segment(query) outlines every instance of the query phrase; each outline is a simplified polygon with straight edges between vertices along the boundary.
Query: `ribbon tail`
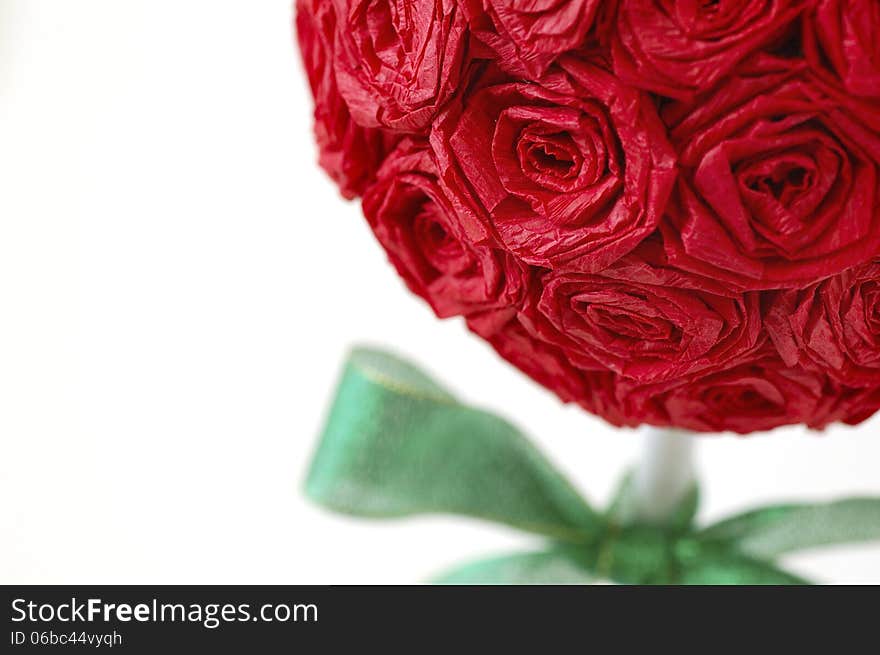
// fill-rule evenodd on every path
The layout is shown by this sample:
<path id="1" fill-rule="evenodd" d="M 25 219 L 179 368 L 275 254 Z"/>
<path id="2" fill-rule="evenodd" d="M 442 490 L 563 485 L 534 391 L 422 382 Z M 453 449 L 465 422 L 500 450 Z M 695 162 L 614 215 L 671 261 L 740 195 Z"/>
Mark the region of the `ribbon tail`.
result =
<path id="1" fill-rule="evenodd" d="M 705 553 L 681 566 L 674 580 L 676 584 L 687 585 L 802 585 L 813 584 L 803 578 L 778 567 L 773 563 L 748 557 L 732 549 Z"/>
<path id="2" fill-rule="evenodd" d="M 789 552 L 822 546 L 880 540 L 880 498 L 852 498 L 824 504 L 794 504 L 773 506 L 756 509 L 724 520 L 700 531 L 697 536 L 701 541 L 723 541 L 731 544 L 743 554 L 761 559 L 772 559 Z"/>
<path id="3" fill-rule="evenodd" d="M 593 584 L 600 580 L 590 567 L 595 561 L 596 554 L 582 547 L 575 548 L 564 545 L 557 545 L 546 550 L 501 556 L 470 563 L 445 573 L 431 581 L 436 584 L 532 585 L 541 584 Z"/>
<path id="4" fill-rule="evenodd" d="M 812 583 L 801 577 L 783 570 L 773 564 L 740 556 L 733 555 L 726 558 L 704 561 L 692 564 L 680 572 L 675 584 L 690 585 L 807 585 Z"/>
<path id="5" fill-rule="evenodd" d="M 399 517 L 427 513 L 459 514 L 493 521 L 565 541 L 588 541 L 601 532 L 605 522 L 515 427 L 495 415 L 460 404 L 453 396 L 416 367 L 386 352 L 359 348 L 350 353 L 306 482 L 306 493 L 319 504 L 334 510 L 362 517 Z"/>

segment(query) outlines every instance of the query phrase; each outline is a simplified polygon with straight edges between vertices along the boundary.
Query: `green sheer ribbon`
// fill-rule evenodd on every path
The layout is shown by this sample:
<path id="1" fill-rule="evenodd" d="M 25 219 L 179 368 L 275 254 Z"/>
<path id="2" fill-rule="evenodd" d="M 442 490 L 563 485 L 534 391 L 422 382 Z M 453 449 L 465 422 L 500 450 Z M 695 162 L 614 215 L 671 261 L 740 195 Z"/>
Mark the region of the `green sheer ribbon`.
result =
<path id="1" fill-rule="evenodd" d="M 880 498 L 853 498 L 825 504 L 790 504 L 758 508 L 702 528 L 694 524 L 699 492 L 695 486 L 663 524 L 642 524 L 631 517 L 632 477 L 626 476 L 608 510 L 596 511 L 518 429 L 500 417 L 460 403 L 450 393 L 410 363 L 382 351 L 358 347 L 348 357 L 306 485 L 306 494 L 324 507 L 353 516 L 380 518 L 442 513 L 463 515 L 500 523 L 547 538 L 541 550 L 503 556 L 468 564 L 439 577 L 435 582 L 465 584 L 589 583 L 603 580 L 631 584 L 803 584 L 807 581 L 780 568 L 774 559 L 793 551 L 819 546 L 880 539 Z"/>

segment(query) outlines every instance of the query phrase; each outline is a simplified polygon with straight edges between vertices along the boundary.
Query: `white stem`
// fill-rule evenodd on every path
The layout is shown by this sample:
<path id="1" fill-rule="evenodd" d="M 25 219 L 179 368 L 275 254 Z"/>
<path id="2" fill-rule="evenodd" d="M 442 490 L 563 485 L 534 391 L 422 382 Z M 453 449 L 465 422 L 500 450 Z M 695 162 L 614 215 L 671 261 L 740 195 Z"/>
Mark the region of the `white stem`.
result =
<path id="1" fill-rule="evenodd" d="M 635 496 L 634 511 L 637 519 L 647 522 L 660 522 L 667 518 L 690 488 L 695 478 L 693 460 L 693 437 L 686 431 L 671 429 L 647 428 L 644 432 L 644 449 L 635 474 Z"/>

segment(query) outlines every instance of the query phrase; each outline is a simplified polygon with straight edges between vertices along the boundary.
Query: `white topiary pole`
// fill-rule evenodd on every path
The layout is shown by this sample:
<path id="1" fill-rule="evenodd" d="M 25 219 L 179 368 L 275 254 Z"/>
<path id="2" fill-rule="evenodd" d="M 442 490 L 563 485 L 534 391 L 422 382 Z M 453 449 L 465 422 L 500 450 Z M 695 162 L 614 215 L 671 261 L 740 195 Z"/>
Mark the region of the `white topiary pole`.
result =
<path id="1" fill-rule="evenodd" d="M 645 428 L 643 434 L 644 448 L 635 473 L 634 485 L 635 497 L 633 506 L 634 518 L 644 522 L 660 522 L 667 518 L 689 490 L 695 479 L 693 460 L 693 444 L 694 438 L 688 431 L 659 428 Z"/>

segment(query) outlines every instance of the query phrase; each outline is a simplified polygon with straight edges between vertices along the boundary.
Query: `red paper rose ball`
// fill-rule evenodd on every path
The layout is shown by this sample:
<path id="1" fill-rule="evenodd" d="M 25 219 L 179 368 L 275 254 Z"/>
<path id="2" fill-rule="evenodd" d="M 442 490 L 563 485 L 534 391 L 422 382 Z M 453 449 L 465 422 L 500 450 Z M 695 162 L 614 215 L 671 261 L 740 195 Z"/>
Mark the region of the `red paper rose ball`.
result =
<path id="1" fill-rule="evenodd" d="M 442 317 L 459 316 L 505 358 L 541 384 L 616 425 L 652 424 L 701 431 L 755 432 L 793 423 L 819 428 L 836 421 L 859 423 L 880 408 L 880 43 L 880 0 L 615 0 L 296 0 L 296 30 L 315 105 L 315 131 L 320 163 L 348 198 L 362 196 L 363 213 L 402 279 Z"/>

